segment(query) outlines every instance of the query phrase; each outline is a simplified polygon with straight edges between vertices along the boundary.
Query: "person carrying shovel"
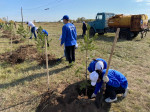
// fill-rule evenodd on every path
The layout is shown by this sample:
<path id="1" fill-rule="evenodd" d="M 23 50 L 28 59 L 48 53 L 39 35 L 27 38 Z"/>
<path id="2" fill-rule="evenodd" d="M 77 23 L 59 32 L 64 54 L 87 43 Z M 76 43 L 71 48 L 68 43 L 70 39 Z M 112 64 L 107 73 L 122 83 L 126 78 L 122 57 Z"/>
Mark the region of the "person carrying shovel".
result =
<path id="1" fill-rule="evenodd" d="M 91 85 L 94 86 L 97 84 L 95 83 L 100 83 L 99 90 L 101 89 L 102 85 L 103 82 L 107 83 L 106 84 L 105 99 L 106 97 L 105 102 L 110 103 L 115 102 L 113 101 L 117 101 L 117 96 L 115 95 L 119 94 L 123 94 L 122 97 L 126 97 L 127 96 L 128 88 L 127 90 L 128 84 L 128 82 L 125 76 L 121 73 L 115 70 L 111 69 L 108 70 L 108 72 L 107 76 L 104 76 L 105 72 L 106 74 L 106 69 L 102 70 L 97 70 L 91 73 L 90 75 Z"/>

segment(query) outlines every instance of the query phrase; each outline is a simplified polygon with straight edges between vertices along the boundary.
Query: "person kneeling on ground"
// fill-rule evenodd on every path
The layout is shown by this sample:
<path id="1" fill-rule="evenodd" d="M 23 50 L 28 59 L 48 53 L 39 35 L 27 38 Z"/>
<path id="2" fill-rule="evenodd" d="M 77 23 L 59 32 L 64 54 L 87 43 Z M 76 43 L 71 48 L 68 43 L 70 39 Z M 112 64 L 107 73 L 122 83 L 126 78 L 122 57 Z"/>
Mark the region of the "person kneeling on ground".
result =
<path id="1" fill-rule="evenodd" d="M 28 26 L 30 31 L 30 26 L 31 28 L 31 32 L 32 34 L 30 38 L 28 39 L 32 39 L 32 37 L 33 33 L 36 40 L 36 35 L 35 30 L 36 32 L 35 27 L 35 25 L 31 22 L 27 22 L 29 21 L 25 22 Z"/>
<path id="2" fill-rule="evenodd" d="M 62 33 L 61 46 L 64 44 L 65 48 L 66 56 L 69 62 L 69 64 L 70 66 L 72 62 L 75 62 L 75 45 L 77 44 L 77 40 L 75 39 L 77 39 L 77 35 L 76 28 L 73 24 L 69 23 L 69 17 L 66 15 L 65 15 L 62 20 L 63 20 L 64 25 L 62 29 Z"/>
<path id="3" fill-rule="evenodd" d="M 99 85 L 98 85 L 100 88 L 98 88 L 99 92 L 100 90 L 102 86 L 102 83 L 105 82 L 106 84 L 105 99 L 106 97 L 105 102 L 110 103 L 115 102 L 113 101 L 117 101 L 117 96 L 115 95 L 119 94 L 123 94 L 123 97 L 126 97 L 128 89 L 127 90 L 128 84 L 128 82 L 125 76 L 121 73 L 115 70 L 111 69 L 109 69 L 108 74 L 107 76 L 104 76 L 105 72 L 106 74 L 106 69 L 102 70 L 97 70 L 91 73 L 90 75 L 91 85 L 94 86 L 97 84 L 95 83 L 99 83 Z M 94 93 L 95 95 L 96 97 L 96 95 L 98 92 L 98 91 Z"/>
<path id="4" fill-rule="evenodd" d="M 107 62 L 105 60 L 101 58 L 96 58 L 98 59 L 93 59 L 93 61 L 89 64 L 88 71 L 91 73 L 95 71 L 96 70 L 100 70 L 107 69 Z M 92 98 L 96 97 L 96 94 L 99 90 L 101 84 L 100 83 L 99 81 L 98 83 L 97 81 L 95 90 L 91 97 Z"/>
<path id="5" fill-rule="evenodd" d="M 48 37 L 48 32 L 44 29 L 42 29 L 42 34 L 43 32 L 46 36 L 47 40 L 47 45 L 49 48 Z M 38 34 L 39 30 L 39 29 L 36 27 L 35 29 Z"/>

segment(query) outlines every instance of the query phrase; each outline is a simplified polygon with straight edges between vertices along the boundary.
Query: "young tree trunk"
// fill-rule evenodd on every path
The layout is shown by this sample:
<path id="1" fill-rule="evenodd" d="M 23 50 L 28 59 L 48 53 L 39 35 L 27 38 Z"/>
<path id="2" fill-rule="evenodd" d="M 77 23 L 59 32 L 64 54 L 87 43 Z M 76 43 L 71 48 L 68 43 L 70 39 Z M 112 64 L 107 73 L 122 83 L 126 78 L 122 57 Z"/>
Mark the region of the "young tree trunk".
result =
<path id="1" fill-rule="evenodd" d="M 47 80 L 48 86 L 48 91 L 50 89 L 49 84 L 49 74 L 48 65 L 48 61 L 47 48 L 47 40 L 45 36 L 45 49 L 46 61 L 46 66 L 47 76 L 48 82 Z"/>
<path id="2" fill-rule="evenodd" d="M 87 95 L 87 64 L 88 58 L 87 56 L 88 52 L 87 54 L 88 51 L 86 49 L 86 97 Z"/>
<path id="3" fill-rule="evenodd" d="M 28 39 L 28 44 L 27 53 L 28 55 L 29 50 L 30 45 L 29 47 L 29 45 L 30 39 Z"/>

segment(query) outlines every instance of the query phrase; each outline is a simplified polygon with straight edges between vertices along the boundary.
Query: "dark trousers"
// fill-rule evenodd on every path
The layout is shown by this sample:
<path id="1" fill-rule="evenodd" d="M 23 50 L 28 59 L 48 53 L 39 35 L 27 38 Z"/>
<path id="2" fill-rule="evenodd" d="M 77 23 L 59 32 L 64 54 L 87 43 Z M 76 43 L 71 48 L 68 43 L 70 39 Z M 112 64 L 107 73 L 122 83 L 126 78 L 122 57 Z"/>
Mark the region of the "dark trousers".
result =
<path id="1" fill-rule="evenodd" d="M 33 33 L 35 38 L 36 38 L 35 27 L 32 27 L 31 29 L 31 33 Z M 32 39 L 32 36 L 31 37 Z"/>
<path id="2" fill-rule="evenodd" d="M 66 57 L 69 62 L 70 63 L 75 62 L 75 45 L 73 46 L 67 46 L 65 47 Z"/>
<path id="3" fill-rule="evenodd" d="M 110 99 L 115 99 L 117 94 L 120 94 L 125 93 L 125 89 L 121 87 L 121 86 L 117 88 L 110 86 L 107 84 L 106 83 L 106 87 L 105 96 L 106 98 L 110 97 Z"/>
<path id="4" fill-rule="evenodd" d="M 86 34 L 86 30 L 83 30 L 82 36 L 84 36 Z"/>

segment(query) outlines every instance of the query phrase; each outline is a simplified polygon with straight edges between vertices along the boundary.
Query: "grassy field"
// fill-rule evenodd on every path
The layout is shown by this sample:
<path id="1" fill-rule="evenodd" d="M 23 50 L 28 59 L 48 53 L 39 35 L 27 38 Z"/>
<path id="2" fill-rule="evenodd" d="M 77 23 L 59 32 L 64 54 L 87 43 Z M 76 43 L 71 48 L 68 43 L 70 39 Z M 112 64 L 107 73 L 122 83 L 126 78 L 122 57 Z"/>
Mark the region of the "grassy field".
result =
<path id="1" fill-rule="evenodd" d="M 128 97 L 120 102 L 111 104 L 110 112 L 150 112 L 150 37 L 150 32 L 146 37 L 141 40 L 140 35 L 132 41 L 128 41 L 121 39 L 119 39 L 113 56 L 111 65 L 110 69 L 115 69 L 123 73 L 127 77 L 129 85 L 129 92 Z M 45 67 L 41 66 L 40 67 L 36 61 L 27 60 L 23 64 L 11 65 L 5 62 L 0 62 L 0 111 L 7 112 L 35 112 L 36 108 L 40 102 L 40 95 L 46 91 L 47 91 L 47 78 L 46 74 Z M 81 71 L 80 76 L 76 75 L 75 76 L 75 72 L 79 67 L 83 66 L 83 62 L 85 62 L 85 53 L 77 49 L 76 52 L 76 61 L 75 65 L 71 68 L 65 68 L 69 64 L 64 61 L 57 65 L 53 66 L 49 66 L 50 78 L 50 86 L 51 90 L 55 90 L 60 91 L 59 88 L 64 89 L 63 86 L 64 84 L 69 85 L 77 82 L 84 79 L 84 75 L 85 71 Z M 37 26 L 41 26 L 49 32 L 50 36 L 48 37 L 52 39 L 50 43 L 50 48 L 48 49 L 49 53 L 54 54 L 59 59 L 63 54 L 63 47 L 60 47 L 59 37 L 61 34 L 62 23 L 38 23 Z M 113 41 L 115 34 L 108 33 L 103 36 L 99 36 L 95 42 L 96 50 L 90 52 L 89 57 L 91 56 L 97 58 L 102 58 L 108 60 Z M 75 24 L 77 29 L 78 37 L 79 48 L 80 46 L 80 42 L 84 40 L 81 36 L 82 32 L 82 24 Z M 10 51 L 9 44 L 5 43 L 0 43 L 0 47 L 5 45 L 5 48 L 0 48 L 0 54 L 5 52 Z M 13 44 L 13 50 L 17 49 L 20 45 L 27 44 L 28 40 L 24 43 L 18 44 Z M 0 38 L 0 42 L 5 42 L 10 41 L 7 39 Z M 30 44 L 35 44 L 34 39 L 30 40 Z M 0 32 L 0 36 L 3 36 L 2 32 Z M 89 62 L 93 59 L 90 59 L 89 61 Z"/>

